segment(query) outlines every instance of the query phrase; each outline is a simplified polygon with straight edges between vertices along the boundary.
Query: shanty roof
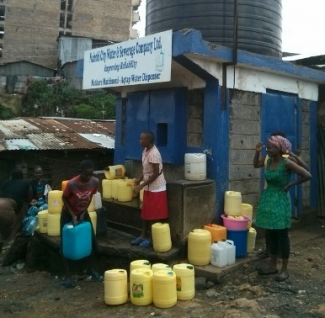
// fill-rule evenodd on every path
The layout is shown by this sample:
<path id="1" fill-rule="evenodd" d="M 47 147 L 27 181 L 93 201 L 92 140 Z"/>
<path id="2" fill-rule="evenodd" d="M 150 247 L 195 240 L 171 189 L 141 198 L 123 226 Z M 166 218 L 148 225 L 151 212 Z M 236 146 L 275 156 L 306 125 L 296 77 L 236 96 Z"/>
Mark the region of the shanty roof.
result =
<path id="1" fill-rule="evenodd" d="M 0 120 L 0 151 L 11 150 L 62 150 L 85 149 L 97 149 L 99 148 L 114 149 L 114 141 L 115 121 L 101 120 L 90 120 L 69 118 L 51 117 L 41 117 L 37 118 L 18 118 L 10 120 Z"/>

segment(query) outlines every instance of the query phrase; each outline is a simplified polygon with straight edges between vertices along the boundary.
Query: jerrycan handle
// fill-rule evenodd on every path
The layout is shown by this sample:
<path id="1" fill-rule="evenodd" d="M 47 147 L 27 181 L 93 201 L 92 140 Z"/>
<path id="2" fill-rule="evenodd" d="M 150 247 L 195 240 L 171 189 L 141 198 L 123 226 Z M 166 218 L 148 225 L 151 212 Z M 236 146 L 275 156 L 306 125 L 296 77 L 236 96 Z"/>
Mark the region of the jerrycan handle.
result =
<path id="1" fill-rule="evenodd" d="M 226 243 L 230 245 L 234 246 L 234 242 L 231 240 L 226 240 Z"/>

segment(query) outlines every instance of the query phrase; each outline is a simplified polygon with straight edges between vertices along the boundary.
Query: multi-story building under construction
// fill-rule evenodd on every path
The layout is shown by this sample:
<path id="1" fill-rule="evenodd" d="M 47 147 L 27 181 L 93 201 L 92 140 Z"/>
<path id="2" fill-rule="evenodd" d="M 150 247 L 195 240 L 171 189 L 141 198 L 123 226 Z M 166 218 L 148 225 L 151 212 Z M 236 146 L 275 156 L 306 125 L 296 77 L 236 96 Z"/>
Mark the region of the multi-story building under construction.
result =
<path id="1" fill-rule="evenodd" d="M 0 64 L 4 64 L 19 61 L 26 61 L 53 69 L 57 68 L 58 52 L 58 39 L 60 35 L 90 38 L 103 43 L 116 42 L 124 41 L 134 37 L 134 30 L 131 28 L 134 21 L 134 5 L 138 5 L 140 1 L 130 0 L 0 0 Z M 129 32 L 133 31 L 133 35 Z"/>

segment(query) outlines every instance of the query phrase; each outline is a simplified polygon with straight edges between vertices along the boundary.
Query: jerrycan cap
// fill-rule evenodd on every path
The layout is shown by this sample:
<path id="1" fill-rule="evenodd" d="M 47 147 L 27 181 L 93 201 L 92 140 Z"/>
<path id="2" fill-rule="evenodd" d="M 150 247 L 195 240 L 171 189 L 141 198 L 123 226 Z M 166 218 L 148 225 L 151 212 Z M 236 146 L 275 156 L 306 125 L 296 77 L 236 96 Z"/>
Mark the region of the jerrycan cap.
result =
<path id="1" fill-rule="evenodd" d="M 167 274 L 169 275 L 173 275 L 175 273 L 172 271 L 168 271 Z"/>
<path id="2" fill-rule="evenodd" d="M 193 270 L 194 266 L 190 265 L 186 266 L 186 268 Z"/>
<path id="3" fill-rule="evenodd" d="M 146 261 L 142 264 L 146 265 L 150 265 L 150 262 Z"/>

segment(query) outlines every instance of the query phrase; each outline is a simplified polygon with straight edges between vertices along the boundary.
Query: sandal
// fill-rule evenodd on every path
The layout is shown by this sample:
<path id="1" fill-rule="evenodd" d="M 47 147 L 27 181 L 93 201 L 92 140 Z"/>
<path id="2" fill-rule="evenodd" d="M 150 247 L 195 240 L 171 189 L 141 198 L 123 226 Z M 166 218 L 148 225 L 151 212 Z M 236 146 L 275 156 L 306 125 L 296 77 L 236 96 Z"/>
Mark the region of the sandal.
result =
<path id="1" fill-rule="evenodd" d="M 139 245 L 145 241 L 145 239 L 140 238 L 142 237 L 137 237 L 137 238 L 131 241 L 131 245 Z"/>
<path id="2" fill-rule="evenodd" d="M 91 270 L 91 272 L 92 280 L 97 281 L 103 281 L 103 276 L 99 274 L 99 273 L 94 270 Z"/>
<path id="3" fill-rule="evenodd" d="M 289 278 L 289 274 L 283 274 L 283 273 L 275 277 L 275 281 L 279 282 L 283 282 Z"/>
<path id="4" fill-rule="evenodd" d="M 276 274 L 278 273 L 278 270 L 276 269 L 259 269 L 258 272 L 259 275 L 264 276 Z"/>
<path id="5" fill-rule="evenodd" d="M 73 280 L 68 278 L 69 279 L 65 279 L 61 281 L 61 285 L 67 288 L 74 288 L 76 286 Z"/>
<path id="6" fill-rule="evenodd" d="M 148 240 L 144 240 L 140 245 L 139 243 L 139 246 L 147 248 L 152 247 L 152 245 L 151 241 L 147 239 Z"/>
<path id="7" fill-rule="evenodd" d="M 86 281 L 91 281 L 89 280 L 94 281 L 103 281 L 103 276 L 99 274 L 99 273 L 92 269 L 84 272 L 87 276 L 88 275 L 90 276 L 86 278 Z"/>

